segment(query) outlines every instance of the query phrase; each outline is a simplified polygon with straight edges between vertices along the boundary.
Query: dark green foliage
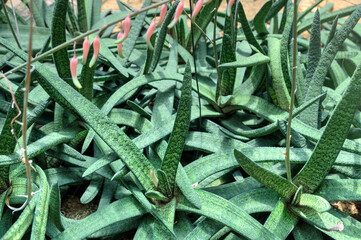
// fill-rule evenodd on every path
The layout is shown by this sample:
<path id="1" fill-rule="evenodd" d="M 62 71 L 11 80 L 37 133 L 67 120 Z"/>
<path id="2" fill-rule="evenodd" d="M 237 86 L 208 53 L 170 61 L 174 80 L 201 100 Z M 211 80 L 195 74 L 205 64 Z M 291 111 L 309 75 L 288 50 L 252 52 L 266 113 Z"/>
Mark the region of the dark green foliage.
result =
<path id="1" fill-rule="evenodd" d="M 22 152 L 11 131 L 19 137 L 21 125 L 20 118 L 11 130 L 10 123 L 18 112 L 13 106 L 13 98 L 6 81 L 0 76 L 0 239 L 199 239 L 288 239 L 294 236 L 295 240 L 312 239 L 359 239 L 361 222 L 331 208 L 331 201 L 361 201 L 361 123 L 360 104 L 361 80 L 360 49 L 361 29 L 358 23 L 361 13 L 360 5 L 330 13 L 332 4 L 328 4 L 315 13 L 310 11 L 319 1 L 295 18 L 293 1 L 267 1 L 252 20 L 239 1 L 233 5 L 230 16 L 218 9 L 222 1 L 207 1 L 194 21 L 194 40 L 188 24 L 189 9 L 185 8 L 174 28 L 167 29 L 180 3 L 145 1 L 140 10 L 118 0 L 119 11 L 103 10 L 102 0 L 79 1 L 75 13 L 71 2 L 60 0 L 49 6 L 42 0 L 34 0 L 33 59 L 27 118 L 27 154 L 32 163 L 31 176 L 33 197 L 23 209 L 13 214 L 12 209 L 25 203 L 28 187 Z M 0 69 L 9 79 L 19 106 L 23 104 L 23 90 L 30 28 L 29 22 L 16 14 L 17 26 L 11 13 L 8 18 L 0 11 L 0 38 Z M 93 52 L 92 46 L 84 64 L 79 61 L 78 74 L 82 89 L 74 89 L 70 80 L 69 57 L 75 53 L 82 60 L 81 42 L 87 37 L 92 41 L 97 34 L 100 38 L 100 56 L 93 68 L 88 68 Z M 123 43 L 124 58 L 118 57 L 114 24 L 125 19 L 129 14 L 132 20 L 129 36 Z M 291 99 L 292 71 L 296 67 L 296 98 L 292 114 L 289 164 L 290 172 L 285 170 L 286 137 Z M 154 49 L 147 48 L 144 36 L 150 23 L 157 17 L 162 4 L 167 4 L 168 12 L 162 25 L 157 28 L 151 38 Z M 299 33 L 309 29 L 312 38 L 297 37 L 297 49 L 293 47 L 293 30 L 297 24 Z M 8 21 L 19 28 L 22 49 L 17 48 Z M 87 210 L 66 208 L 75 199 L 79 199 Z M 81 219 L 70 219 L 71 215 L 85 217 Z"/>
<path id="2" fill-rule="evenodd" d="M 222 76 L 221 95 L 223 96 L 232 95 L 233 91 L 236 74 L 236 68 L 232 67 L 228 68 L 221 71 Z M 220 60 L 220 64 L 228 63 L 236 61 L 236 58 L 232 40 L 230 36 L 226 34 L 224 34 L 222 44 L 222 48 Z"/>
<path id="3" fill-rule="evenodd" d="M 66 22 L 65 22 L 68 5 L 68 0 L 60 0 L 55 2 L 53 14 L 52 24 L 51 31 L 52 31 L 51 44 L 53 48 L 65 42 L 66 40 Z M 71 78 L 70 69 L 70 63 L 67 50 L 65 49 L 61 49 L 53 54 L 54 62 L 58 73 L 61 78 Z"/>
<path id="4" fill-rule="evenodd" d="M 170 189 L 170 194 L 173 194 L 175 182 L 176 174 L 181 155 L 183 151 L 184 143 L 187 135 L 190 122 L 191 112 L 191 105 L 192 79 L 190 66 L 189 61 L 186 66 L 185 73 L 183 81 L 182 90 L 182 94 L 178 108 L 178 111 L 176 116 L 175 123 L 168 145 L 167 149 L 165 153 L 161 168 L 165 172 L 168 182 Z M 167 184 L 160 181 L 160 185 Z"/>

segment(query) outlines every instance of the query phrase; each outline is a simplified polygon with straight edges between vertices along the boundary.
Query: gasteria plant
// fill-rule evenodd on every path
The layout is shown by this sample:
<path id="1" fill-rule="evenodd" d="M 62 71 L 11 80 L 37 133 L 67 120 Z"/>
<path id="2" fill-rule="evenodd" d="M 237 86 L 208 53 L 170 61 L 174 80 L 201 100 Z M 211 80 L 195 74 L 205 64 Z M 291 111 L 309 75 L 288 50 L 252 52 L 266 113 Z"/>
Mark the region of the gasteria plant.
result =
<path id="1" fill-rule="evenodd" d="M 299 14 L 297 4 L 287 0 L 270 1 L 264 4 L 252 20 L 248 20 L 241 1 L 229 1 L 225 11 L 219 9 L 221 1 L 193 2 L 190 9 L 184 8 L 183 0 L 173 2 L 166 0 L 156 3 L 146 0 L 138 11 L 118 0 L 120 12 L 100 12 L 102 1 L 78 1 L 77 9 L 67 0 L 57 0 L 52 7 L 40 0 L 31 10 L 36 25 L 17 15 L 9 15 L 10 8 L 2 1 L 0 9 L 0 79 L 0 239 L 121 239 L 126 235 L 134 239 L 331 239 L 360 239 L 361 222 L 331 208 L 332 201 L 361 201 L 361 171 L 361 101 L 360 27 L 361 5 L 330 12 L 330 4 L 311 12 L 321 1 Z M 69 219 L 62 213 L 70 211 L 61 204 L 72 195 L 83 204 L 96 204 L 98 209 L 83 219 Z M 29 90 L 28 111 L 21 123 L 15 119 L 23 105 L 23 89 L 25 85 L 23 67 L 31 64 L 32 75 Z M 34 28 L 34 48 L 28 48 L 27 31 Z M 30 170 L 29 160 L 22 162 L 24 146 L 34 169 Z M 122 31 L 116 35 L 114 25 L 122 21 Z M 311 38 L 307 40 L 300 34 L 309 29 Z M 19 136 L 25 122 L 26 135 Z M 12 214 L 12 209 L 21 210 L 20 214 Z M 32 50 L 38 55 L 30 59 Z M 191 18 L 191 29 L 186 23 Z"/>

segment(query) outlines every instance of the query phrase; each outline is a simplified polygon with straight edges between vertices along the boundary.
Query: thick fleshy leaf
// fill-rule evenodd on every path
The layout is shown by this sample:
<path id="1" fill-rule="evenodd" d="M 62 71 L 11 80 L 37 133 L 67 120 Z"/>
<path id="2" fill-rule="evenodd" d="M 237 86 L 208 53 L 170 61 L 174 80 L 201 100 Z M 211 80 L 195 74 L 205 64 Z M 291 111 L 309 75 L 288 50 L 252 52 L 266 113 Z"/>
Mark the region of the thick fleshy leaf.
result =
<path id="1" fill-rule="evenodd" d="M 165 173 L 168 179 L 169 184 L 171 193 L 173 193 L 174 189 L 176 175 L 178 166 L 188 131 L 191 115 L 191 101 L 192 81 L 191 70 L 188 62 L 185 72 L 182 89 L 182 93 L 175 122 L 171 136 L 168 145 L 162 164 L 161 168 Z"/>
<path id="2" fill-rule="evenodd" d="M 251 239 L 280 239 L 266 229 L 257 221 L 241 209 L 232 203 L 222 198 L 210 193 L 201 190 L 197 190 L 197 194 L 198 194 L 201 200 L 202 204 L 202 208 L 198 209 L 194 208 L 191 204 L 184 199 L 180 199 L 177 209 L 181 211 L 191 212 L 195 213 L 200 214 L 214 220 L 222 223 L 229 227 L 233 230 L 240 234 L 245 236 Z"/>
<path id="3" fill-rule="evenodd" d="M 361 65 L 359 65 L 354 74 L 348 88 L 333 112 L 324 130 L 320 139 L 317 143 L 310 158 L 306 164 L 297 175 L 294 179 L 294 184 L 301 185 L 309 192 L 313 192 L 319 185 L 329 172 L 339 153 L 346 138 L 355 113 L 356 108 L 359 102 L 359 94 L 361 90 Z M 361 7 L 360 9 L 360 15 L 361 13 Z"/>
<path id="4" fill-rule="evenodd" d="M 287 201 L 291 200 L 291 199 L 297 190 L 297 186 L 290 182 L 286 179 L 263 168 L 243 154 L 242 151 L 235 150 L 234 152 L 236 159 L 244 170 L 251 176 L 263 184 L 267 187 L 274 191 L 282 197 Z"/>

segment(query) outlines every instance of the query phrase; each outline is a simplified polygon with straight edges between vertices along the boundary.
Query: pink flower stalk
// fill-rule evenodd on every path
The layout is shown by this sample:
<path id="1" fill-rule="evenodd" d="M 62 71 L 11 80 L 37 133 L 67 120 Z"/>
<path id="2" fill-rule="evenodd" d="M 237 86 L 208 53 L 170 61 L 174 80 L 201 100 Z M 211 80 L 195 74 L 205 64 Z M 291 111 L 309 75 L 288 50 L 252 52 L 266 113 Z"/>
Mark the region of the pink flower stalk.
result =
<path id="1" fill-rule="evenodd" d="M 227 12 L 227 16 L 230 16 L 231 13 L 231 9 L 234 2 L 234 0 L 229 0 L 227 7 L 226 14 Z"/>
<path id="2" fill-rule="evenodd" d="M 194 20 L 200 11 L 203 5 L 203 0 L 198 0 L 195 6 L 194 10 L 192 14 L 192 17 Z"/>
<path id="3" fill-rule="evenodd" d="M 94 66 L 97 60 L 99 54 L 100 46 L 100 40 L 98 35 L 94 38 L 93 42 L 93 46 L 94 52 L 91 60 L 89 64 L 89 66 L 90 68 Z"/>
<path id="4" fill-rule="evenodd" d="M 161 25 L 163 22 L 165 18 L 167 11 L 167 5 L 165 4 L 163 4 L 161 9 L 160 16 L 159 20 L 157 24 L 157 27 L 161 26 Z"/>
<path id="5" fill-rule="evenodd" d="M 168 28 L 172 28 L 177 22 L 180 16 L 183 11 L 184 3 L 183 5 L 183 0 L 181 0 L 181 1 L 178 5 L 176 11 L 173 21 L 168 25 Z"/>
<path id="6" fill-rule="evenodd" d="M 88 53 L 89 53 L 90 45 L 89 37 L 87 37 L 83 42 L 83 61 L 82 59 L 83 65 L 84 65 L 87 59 Z"/>
<path id="7" fill-rule="evenodd" d="M 151 37 L 156 27 L 156 25 L 155 20 L 153 20 L 147 31 L 146 36 L 146 40 L 148 47 L 152 50 L 154 49 L 151 42 Z"/>
<path id="8" fill-rule="evenodd" d="M 124 56 L 122 52 L 122 43 L 118 43 L 120 44 L 117 44 L 118 55 L 122 58 L 124 58 Z M 118 34 L 117 39 L 118 39 L 122 38 L 123 34 L 122 32 L 118 32 L 120 33 Z"/>
<path id="9" fill-rule="evenodd" d="M 117 44 L 122 43 L 127 37 L 130 31 L 131 25 L 131 20 L 130 16 L 127 16 L 124 21 L 123 26 L 124 33 L 122 37 L 115 42 Z"/>
<path id="10" fill-rule="evenodd" d="M 73 83 L 78 89 L 82 88 L 82 87 L 79 81 L 78 82 L 77 73 L 77 68 L 78 60 L 76 56 L 75 52 L 74 50 L 74 55 L 70 62 L 70 69 Z"/>

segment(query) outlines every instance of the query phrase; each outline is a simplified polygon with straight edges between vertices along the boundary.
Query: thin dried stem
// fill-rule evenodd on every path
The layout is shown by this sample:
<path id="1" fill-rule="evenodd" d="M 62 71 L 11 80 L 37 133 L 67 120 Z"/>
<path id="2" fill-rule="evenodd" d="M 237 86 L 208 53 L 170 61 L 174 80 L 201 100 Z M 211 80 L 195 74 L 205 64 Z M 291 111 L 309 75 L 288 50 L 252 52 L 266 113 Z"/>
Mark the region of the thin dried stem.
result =
<path id="1" fill-rule="evenodd" d="M 31 68 L 32 50 L 32 40 L 34 19 L 33 18 L 33 2 L 34 1 L 30 0 L 29 4 L 30 6 L 30 23 L 29 40 L 28 51 L 27 66 L 25 82 L 24 93 L 24 102 L 23 109 L 22 124 L 23 152 L 22 161 L 25 163 L 27 180 L 27 195 L 25 203 L 21 207 L 13 210 L 12 208 L 13 212 L 19 211 L 24 209 L 30 201 L 33 195 L 32 191 L 31 170 L 31 163 L 28 158 L 27 151 L 27 117 L 28 99 L 30 88 L 31 77 L 31 73 L 32 67 Z"/>
<path id="2" fill-rule="evenodd" d="M 215 99 L 215 100 L 218 105 L 218 101 L 221 87 L 221 78 L 220 71 L 218 65 L 218 57 L 216 44 L 213 44 L 213 48 L 214 54 L 215 62 L 217 73 L 217 85 Z M 216 42 L 216 38 L 217 20 L 217 12 L 216 8 L 218 5 L 218 0 L 215 1 L 215 6 L 214 13 L 215 11 L 214 22 L 213 39 L 214 43 Z"/>
<path id="3" fill-rule="evenodd" d="M 18 139 L 14 130 L 14 129 L 13 125 L 16 120 L 20 117 L 21 113 L 21 111 L 16 101 L 14 93 L 9 80 L 8 80 L 4 74 L 0 74 L 0 76 L 4 78 L 8 84 L 10 92 L 12 98 L 12 102 L 11 106 L 13 107 L 15 106 L 18 111 L 18 113 L 12 120 L 10 124 L 11 126 L 11 132 L 13 135 L 20 149 L 20 143 L 19 145 Z"/>

